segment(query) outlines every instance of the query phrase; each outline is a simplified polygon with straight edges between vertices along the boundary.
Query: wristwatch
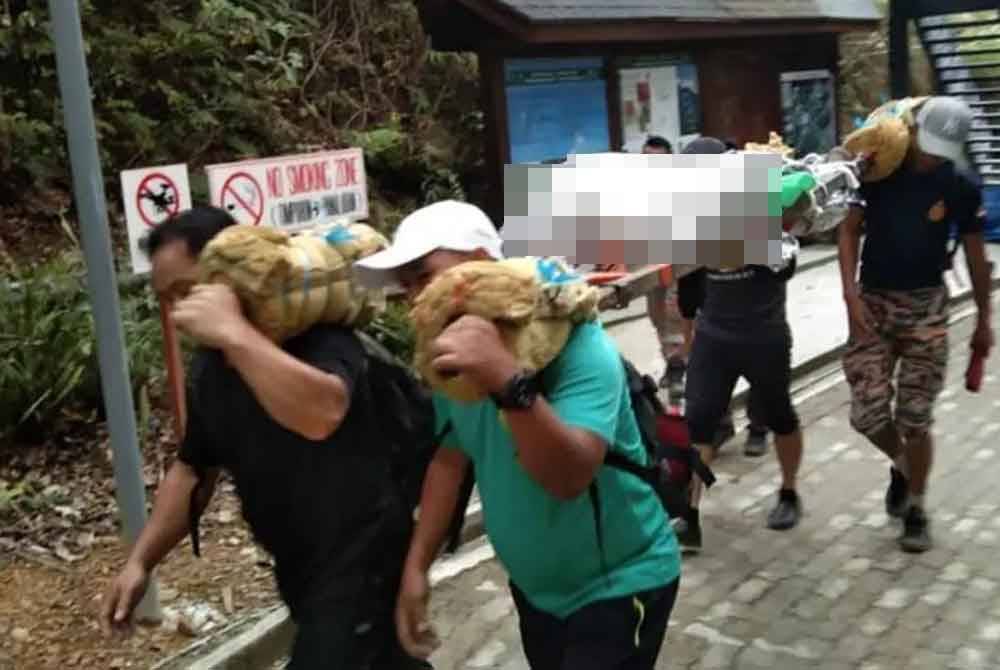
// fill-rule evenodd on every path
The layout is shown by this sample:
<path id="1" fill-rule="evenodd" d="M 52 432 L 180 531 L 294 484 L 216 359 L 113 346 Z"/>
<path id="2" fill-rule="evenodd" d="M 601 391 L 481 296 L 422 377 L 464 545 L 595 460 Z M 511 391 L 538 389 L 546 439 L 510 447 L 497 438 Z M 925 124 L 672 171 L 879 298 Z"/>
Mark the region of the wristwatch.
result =
<path id="1" fill-rule="evenodd" d="M 526 370 L 522 370 L 511 377 L 500 392 L 490 395 L 499 409 L 527 409 L 532 406 L 539 392 L 536 376 Z"/>

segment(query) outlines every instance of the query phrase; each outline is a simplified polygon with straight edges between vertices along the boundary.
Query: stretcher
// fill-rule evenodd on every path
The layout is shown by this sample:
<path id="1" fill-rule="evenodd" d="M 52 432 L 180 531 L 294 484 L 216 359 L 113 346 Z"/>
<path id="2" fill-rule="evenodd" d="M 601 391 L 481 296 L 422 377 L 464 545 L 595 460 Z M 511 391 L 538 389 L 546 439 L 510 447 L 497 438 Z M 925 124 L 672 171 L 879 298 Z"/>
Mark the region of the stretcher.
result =
<path id="1" fill-rule="evenodd" d="M 656 289 L 669 287 L 674 280 L 672 266 L 668 264 L 648 265 L 636 271 L 600 272 L 587 273 L 586 278 L 589 283 L 600 288 L 601 294 L 598 305 L 600 310 L 624 310 L 633 300 L 645 296 Z"/>

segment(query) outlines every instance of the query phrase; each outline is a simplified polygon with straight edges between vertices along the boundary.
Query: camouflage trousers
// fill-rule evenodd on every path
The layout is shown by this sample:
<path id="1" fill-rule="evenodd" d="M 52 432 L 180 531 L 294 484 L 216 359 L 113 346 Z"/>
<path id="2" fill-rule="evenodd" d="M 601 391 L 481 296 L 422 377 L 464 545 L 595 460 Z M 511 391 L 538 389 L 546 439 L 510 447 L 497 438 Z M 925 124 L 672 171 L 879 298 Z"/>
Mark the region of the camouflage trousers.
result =
<path id="1" fill-rule="evenodd" d="M 948 360 L 948 293 L 945 287 L 906 291 L 863 291 L 862 296 L 872 318 L 871 333 L 865 337 L 850 338 L 842 363 L 846 378 L 851 388 L 851 424 L 859 432 L 871 438 L 893 421 L 902 434 L 927 431 L 933 423 L 933 404 L 943 388 Z"/>

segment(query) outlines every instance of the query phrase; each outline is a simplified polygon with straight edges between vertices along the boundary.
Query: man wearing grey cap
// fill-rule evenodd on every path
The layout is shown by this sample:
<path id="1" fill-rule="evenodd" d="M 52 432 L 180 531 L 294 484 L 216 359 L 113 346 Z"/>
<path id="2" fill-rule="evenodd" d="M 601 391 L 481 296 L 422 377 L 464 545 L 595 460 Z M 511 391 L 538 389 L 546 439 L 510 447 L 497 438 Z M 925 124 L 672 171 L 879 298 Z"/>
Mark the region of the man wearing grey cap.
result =
<path id="1" fill-rule="evenodd" d="M 994 343 L 990 317 L 990 267 L 985 254 L 982 199 L 975 177 L 965 169 L 964 146 L 973 119 L 969 107 L 958 98 L 932 97 L 919 107 L 904 164 L 888 178 L 862 186 L 866 206 L 854 208 L 840 228 L 839 251 L 842 281 L 851 332 L 842 364 L 852 392 L 851 424 L 892 460 L 890 483 L 885 497 L 887 513 L 904 521 L 899 543 L 903 551 L 922 552 L 932 547 L 924 500 L 932 459 L 933 404 L 943 387 L 948 355 L 948 296 L 942 273 L 952 264 L 947 241 L 954 225 L 964 247 L 978 309 L 978 321 L 970 346 L 985 356 Z M 861 234 L 867 236 L 860 259 L 860 280 L 856 279 Z"/>

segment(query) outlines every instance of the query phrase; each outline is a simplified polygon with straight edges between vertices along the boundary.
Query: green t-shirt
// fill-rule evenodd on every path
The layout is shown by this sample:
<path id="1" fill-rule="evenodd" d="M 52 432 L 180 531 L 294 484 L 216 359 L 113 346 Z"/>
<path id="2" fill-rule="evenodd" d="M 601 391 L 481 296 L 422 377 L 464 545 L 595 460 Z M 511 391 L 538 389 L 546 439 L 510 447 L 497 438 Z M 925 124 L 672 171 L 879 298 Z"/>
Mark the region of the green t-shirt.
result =
<path id="1" fill-rule="evenodd" d="M 489 400 L 463 405 L 435 393 L 436 418 L 439 430 L 450 420 L 453 426 L 443 446 L 460 449 L 474 462 L 486 529 L 498 556 L 513 581 L 535 607 L 562 618 L 593 602 L 663 587 L 680 576 L 680 554 L 677 540 L 657 495 L 649 485 L 633 475 L 607 467 L 600 468 L 597 479 L 604 534 L 604 562 L 599 551 L 593 506 L 588 492 L 569 502 L 550 495 L 517 463 L 512 435 L 501 421 L 497 407 Z M 616 451 L 644 464 L 646 457 L 628 395 L 624 371 L 616 345 L 597 322 L 576 326 L 563 352 L 542 372 L 544 395 L 565 424 L 595 432 Z"/>

